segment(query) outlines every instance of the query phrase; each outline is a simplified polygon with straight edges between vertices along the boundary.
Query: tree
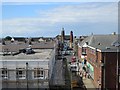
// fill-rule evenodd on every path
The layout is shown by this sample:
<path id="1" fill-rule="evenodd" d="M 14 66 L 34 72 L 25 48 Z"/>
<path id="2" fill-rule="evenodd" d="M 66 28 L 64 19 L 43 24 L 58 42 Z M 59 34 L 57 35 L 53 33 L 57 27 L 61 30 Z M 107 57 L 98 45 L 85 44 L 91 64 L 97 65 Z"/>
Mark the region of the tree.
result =
<path id="1" fill-rule="evenodd" d="M 8 36 L 4 38 L 6 39 L 4 40 L 11 40 L 13 38 L 9 36 Z"/>

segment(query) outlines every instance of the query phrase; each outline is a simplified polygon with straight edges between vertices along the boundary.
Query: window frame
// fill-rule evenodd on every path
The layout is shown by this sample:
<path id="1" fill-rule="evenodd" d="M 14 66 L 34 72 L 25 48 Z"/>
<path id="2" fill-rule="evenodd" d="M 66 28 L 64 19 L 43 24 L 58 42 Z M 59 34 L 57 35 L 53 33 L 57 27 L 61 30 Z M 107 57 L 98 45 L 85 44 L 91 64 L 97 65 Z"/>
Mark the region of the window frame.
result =
<path id="1" fill-rule="evenodd" d="M 16 68 L 16 78 L 19 79 L 26 79 L 26 73 L 25 68 Z"/>
<path id="2" fill-rule="evenodd" d="M 45 73 L 43 68 L 34 68 L 34 78 L 37 79 L 44 79 L 44 73 Z"/>
<path id="3" fill-rule="evenodd" d="M 3 75 L 1 75 L 3 79 L 8 79 L 8 72 L 7 68 L 2 68 L 2 73 L 1 74 Z M 4 72 L 4 73 L 3 74 L 3 72 Z"/>

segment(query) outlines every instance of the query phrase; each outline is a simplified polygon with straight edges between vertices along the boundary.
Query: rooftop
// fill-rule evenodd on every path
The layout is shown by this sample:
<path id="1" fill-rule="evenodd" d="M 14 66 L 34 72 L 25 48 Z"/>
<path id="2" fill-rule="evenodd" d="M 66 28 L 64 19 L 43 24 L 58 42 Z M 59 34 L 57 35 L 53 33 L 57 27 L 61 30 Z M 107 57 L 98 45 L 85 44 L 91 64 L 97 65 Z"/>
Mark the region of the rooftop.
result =
<path id="1" fill-rule="evenodd" d="M 19 42 L 12 42 L 14 43 L 8 42 L 9 43 L 4 44 L 6 45 L 0 44 L 0 52 L 3 52 L 7 50 L 7 51 L 12 52 L 17 52 L 21 49 L 25 49 L 25 48 L 29 47 L 29 43 Z M 54 47 L 54 41 L 49 41 L 51 42 L 32 42 L 31 44 L 31 48 L 36 49 L 53 49 Z"/>
<path id="2" fill-rule="evenodd" d="M 49 60 L 51 56 L 51 54 L 53 50 L 54 49 L 32 49 L 36 52 L 33 54 L 29 54 L 21 53 L 13 56 L 13 55 L 0 56 L 2 57 L 2 60 Z"/>
<path id="3" fill-rule="evenodd" d="M 118 45 L 120 43 L 119 39 L 120 40 L 118 36 L 118 34 L 112 35 L 114 34 L 109 34 L 111 35 L 92 35 L 86 38 L 81 42 L 78 44 L 81 46 L 83 46 L 85 43 L 89 46 L 102 50 L 103 52 L 107 52 L 105 51 L 110 52 L 116 52 L 116 51 L 118 47 L 115 45 Z"/>

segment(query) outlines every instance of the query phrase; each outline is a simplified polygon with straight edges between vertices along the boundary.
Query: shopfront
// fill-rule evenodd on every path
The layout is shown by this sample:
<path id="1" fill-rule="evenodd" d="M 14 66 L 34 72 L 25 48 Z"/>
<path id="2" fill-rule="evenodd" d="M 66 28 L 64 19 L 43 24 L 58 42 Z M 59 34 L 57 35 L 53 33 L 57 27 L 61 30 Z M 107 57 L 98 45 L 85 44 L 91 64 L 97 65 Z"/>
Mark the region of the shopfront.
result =
<path id="1" fill-rule="evenodd" d="M 85 63 L 87 64 L 87 70 L 92 79 L 94 79 L 94 68 L 89 62 Z"/>

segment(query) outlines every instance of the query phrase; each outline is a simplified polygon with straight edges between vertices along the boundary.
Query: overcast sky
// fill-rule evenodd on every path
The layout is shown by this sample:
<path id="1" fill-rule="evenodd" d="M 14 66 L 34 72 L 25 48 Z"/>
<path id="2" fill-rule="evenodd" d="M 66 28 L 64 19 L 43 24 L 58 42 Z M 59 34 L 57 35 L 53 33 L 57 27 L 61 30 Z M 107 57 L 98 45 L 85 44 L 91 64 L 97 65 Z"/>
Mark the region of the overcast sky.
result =
<path id="1" fill-rule="evenodd" d="M 38 36 L 53 36 L 53 37 L 59 34 L 60 34 L 62 26 L 64 29 L 65 27 L 65 33 L 68 34 L 72 30 L 74 34 L 74 35 L 78 36 L 83 35 L 90 35 L 91 33 L 98 34 L 110 34 L 113 32 L 118 32 L 118 3 L 114 2 L 69 2 L 55 2 L 45 2 L 33 3 L 35 2 L 29 3 L 9 3 L 5 2 L 3 3 L 2 4 L 2 19 L 0 19 L 2 22 L 2 36 L 4 37 L 9 35 L 10 36 L 23 36 L 27 37 Z"/>

